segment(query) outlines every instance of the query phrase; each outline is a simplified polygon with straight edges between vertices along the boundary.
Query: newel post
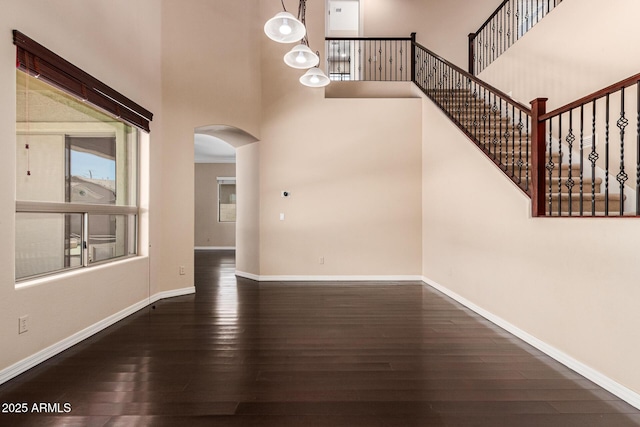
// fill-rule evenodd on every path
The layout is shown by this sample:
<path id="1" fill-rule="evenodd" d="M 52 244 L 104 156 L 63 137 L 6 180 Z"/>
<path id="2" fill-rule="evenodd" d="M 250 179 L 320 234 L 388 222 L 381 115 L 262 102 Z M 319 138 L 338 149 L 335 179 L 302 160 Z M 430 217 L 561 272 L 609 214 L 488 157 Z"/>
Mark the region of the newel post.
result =
<path id="1" fill-rule="evenodd" d="M 468 71 L 471 75 L 475 75 L 475 43 L 476 33 L 470 33 L 468 36 L 469 40 L 468 49 Z"/>
<path id="2" fill-rule="evenodd" d="M 411 81 L 415 83 L 416 83 L 416 33 L 412 31 L 411 36 L 411 50 L 410 48 L 411 54 Z"/>
<path id="3" fill-rule="evenodd" d="M 545 142 L 546 132 L 546 121 L 540 119 L 546 112 L 546 104 L 547 98 L 537 98 L 531 102 L 532 131 L 531 134 L 531 170 L 532 182 L 531 189 L 532 211 L 532 216 L 535 217 L 545 216 L 545 208 L 546 200 L 545 193 L 546 185 L 545 174 L 546 152 Z"/>

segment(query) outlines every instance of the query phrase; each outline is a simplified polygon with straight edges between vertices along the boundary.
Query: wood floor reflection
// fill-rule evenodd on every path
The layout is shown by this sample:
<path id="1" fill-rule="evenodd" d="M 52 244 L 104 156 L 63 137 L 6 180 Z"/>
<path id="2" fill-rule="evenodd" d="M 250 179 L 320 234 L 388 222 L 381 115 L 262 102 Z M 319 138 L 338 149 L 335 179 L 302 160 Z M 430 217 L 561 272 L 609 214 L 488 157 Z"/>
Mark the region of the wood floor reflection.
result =
<path id="1" fill-rule="evenodd" d="M 0 387 L 0 403 L 28 403 L 30 414 L 0 414 L 0 426 L 466 426 L 640 426 L 639 411 L 461 306 L 421 283 L 259 283 L 234 277 L 235 260 L 233 251 L 196 251 L 196 295 L 163 300 L 143 310 Z M 33 403 L 70 403 L 69 413 L 33 413 Z"/>

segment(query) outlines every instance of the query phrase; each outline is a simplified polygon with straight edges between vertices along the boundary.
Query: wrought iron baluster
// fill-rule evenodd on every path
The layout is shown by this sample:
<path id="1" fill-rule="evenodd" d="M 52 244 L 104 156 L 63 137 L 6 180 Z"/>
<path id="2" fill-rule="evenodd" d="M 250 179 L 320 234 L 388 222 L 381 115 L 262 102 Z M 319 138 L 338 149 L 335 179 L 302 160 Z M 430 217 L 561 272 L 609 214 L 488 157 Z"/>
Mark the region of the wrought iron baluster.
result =
<path id="1" fill-rule="evenodd" d="M 526 157 L 526 188 L 529 188 L 530 184 L 530 161 L 529 157 L 530 147 L 530 135 L 529 128 L 530 118 L 527 114 L 526 119 L 526 135 L 525 133 L 526 141 L 525 153 Z M 522 111 L 520 111 L 520 123 L 522 123 Z M 521 135 L 523 130 L 520 130 Z M 522 152 L 522 147 L 521 150 Z"/>
<path id="2" fill-rule="evenodd" d="M 562 179 L 561 175 L 562 169 L 562 114 L 558 116 L 558 140 L 559 152 L 558 150 L 559 157 L 558 168 L 559 174 L 558 179 L 559 177 L 558 184 L 558 215 L 561 216 L 562 214 Z M 550 160 L 552 157 L 552 151 L 549 154 Z"/>
<path id="3" fill-rule="evenodd" d="M 579 180 L 580 178 L 579 187 L 579 215 L 583 217 L 584 211 L 583 207 L 584 195 L 584 170 L 583 172 L 584 164 L 584 103 L 580 107 L 580 146 L 579 150 L 580 154 L 580 161 Z M 594 183 L 591 184 L 594 185 Z"/>
<path id="4" fill-rule="evenodd" d="M 620 170 L 616 177 L 616 178 L 620 185 L 620 213 L 621 217 L 624 213 L 624 191 L 625 183 L 628 179 L 628 175 L 625 171 L 624 158 L 624 145 L 625 129 L 628 124 L 628 120 L 625 116 L 625 90 L 623 87 L 620 92 L 621 94 L 621 108 L 620 117 L 616 124 L 620 131 Z"/>
<path id="5" fill-rule="evenodd" d="M 503 116 L 502 111 L 502 104 L 503 100 L 500 96 L 499 101 L 499 113 L 498 117 L 499 121 L 498 123 L 499 131 L 499 156 L 500 162 L 504 167 L 504 163 L 508 161 L 508 159 L 503 159 L 503 137 L 504 137 L 502 129 L 503 119 L 502 121 Z"/>
<path id="6" fill-rule="evenodd" d="M 512 148 L 511 157 L 512 163 L 511 161 L 512 169 L 512 176 L 516 177 L 515 176 L 515 166 L 516 168 L 515 154 L 515 106 L 512 105 L 511 119 L 510 124 L 511 132 L 511 140 L 512 138 L 511 144 Z"/>
<path id="7" fill-rule="evenodd" d="M 362 40 L 358 40 L 358 55 L 356 56 L 358 63 L 358 72 L 356 75 L 354 69 L 354 79 L 357 80 L 364 80 L 362 65 L 364 57 L 362 54 L 362 47 L 363 43 Z M 365 45 L 365 49 L 366 51 L 366 47 Z"/>
<path id="8" fill-rule="evenodd" d="M 376 78 L 376 67 L 375 63 L 376 57 L 375 58 L 376 53 L 375 52 L 376 50 L 375 41 L 369 43 L 370 56 L 369 60 L 370 66 L 369 75 L 370 73 L 370 79 L 375 80 Z"/>
<path id="9" fill-rule="evenodd" d="M 386 64 L 382 56 L 383 50 L 382 48 L 383 42 L 381 41 L 377 49 L 377 70 L 379 73 L 379 80 L 384 80 L 384 71 L 386 71 Z"/>
<path id="10" fill-rule="evenodd" d="M 592 105 L 592 149 L 590 155 L 588 157 L 591 163 L 591 167 L 592 183 L 595 183 L 596 175 L 595 169 L 596 167 L 596 163 L 600 155 L 596 151 L 596 116 L 597 112 L 596 107 L 596 100 L 593 100 Z M 593 217 L 595 215 L 595 185 L 592 185 L 591 212 Z"/>
<path id="11" fill-rule="evenodd" d="M 529 24 L 529 0 L 525 1 L 525 6 L 524 25 L 524 29 L 523 34 L 526 33 L 530 29 Z"/>
<path id="12" fill-rule="evenodd" d="M 384 69 L 384 76 L 383 81 L 387 81 L 390 80 L 391 64 L 389 61 L 391 58 L 388 59 L 386 58 L 390 51 L 390 41 L 385 41 L 384 46 L 384 51 L 381 47 L 382 53 L 381 51 L 381 55 L 382 57 L 384 53 L 385 60 L 383 62 L 381 59 L 381 65 Z"/>
<path id="13" fill-rule="evenodd" d="M 396 52 L 398 60 L 398 63 L 396 67 L 396 80 L 400 81 L 404 80 L 403 67 L 403 52 L 404 46 L 403 48 L 402 43 L 401 41 L 399 51 Z M 396 43 L 396 49 L 397 47 L 397 41 Z M 398 79 L 398 75 L 399 73 L 399 77 Z"/>
<path id="14" fill-rule="evenodd" d="M 393 57 L 391 47 L 393 43 L 392 41 L 387 41 L 384 45 L 384 53 L 383 57 L 385 58 L 384 62 L 383 62 L 385 70 L 384 72 L 385 76 L 384 81 L 392 80 L 393 70 L 392 66 L 393 64 Z"/>
<path id="15" fill-rule="evenodd" d="M 555 166 L 553 162 L 552 157 L 549 155 L 547 155 L 548 161 L 546 167 L 548 171 L 548 211 L 551 216 L 553 214 L 552 205 L 552 185 L 553 171 Z M 553 120 L 548 118 L 549 139 L 548 143 L 549 147 L 548 153 L 550 154 L 552 151 L 552 136 Z"/>
<path id="16" fill-rule="evenodd" d="M 609 216 L 609 152 L 610 144 L 609 146 L 610 110 L 610 94 L 606 94 L 606 107 L 605 130 L 605 216 Z"/>
<path id="17" fill-rule="evenodd" d="M 486 88 L 483 88 L 483 107 L 482 105 L 483 111 L 482 119 L 483 123 L 483 132 L 482 130 L 483 144 L 484 150 L 487 151 L 487 120 L 488 116 L 487 111 L 487 92 Z"/>
<path id="18" fill-rule="evenodd" d="M 515 14 L 516 30 L 516 41 L 519 40 L 520 36 L 520 15 L 521 17 L 520 2 L 522 0 L 516 0 L 516 10 Z"/>
<path id="19" fill-rule="evenodd" d="M 496 59 L 497 55 L 496 54 L 496 45 L 498 42 L 498 37 L 496 31 L 496 29 L 495 18 L 492 23 L 492 43 L 491 48 L 492 54 L 491 52 L 492 58 L 492 62 Z"/>
<path id="20" fill-rule="evenodd" d="M 516 8 L 514 8 L 514 1 L 516 2 L 519 0 L 510 0 L 510 6 L 512 17 L 512 29 L 511 44 L 515 43 L 517 35 L 517 21 Z"/>
<path id="21" fill-rule="evenodd" d="M 490 34 L 490 30 L 488 26 L 486 28 L 485 47 L 485 67 L 488 66 L 490 59 L 489 48 Z"/>
<path id="22" fill-rule="evenodd" d="M 368 64 L 366 73 L 367 75 L 367 79 L 371 79 L 370 80 L 374 79 L 373 67 L 374 65 L 373 60 L 374 62 L 373 51 L 373 43 L 375 42 L 369 41 L 366 43 L 368 55 L 368 60 L 367 58 Z"/>
<path id="23" fill-rule="evenodd" d="M 493 158 L 496 159 L 497 142 L 498 144 L 497 137 L 497 115 L 498 107 L 497 109 L 496 99 L 497 95 L 494 94 L 493 98 L 493 103 L 491 109 L 490 124 L 490 128 L 493 133 L 493 137 L 491 141 L 490 150 L 490 154 L 493 147 Z"/>
<path id="24" fill-rule="evenodd" d="M 573 142 L 575 141 L 575 137 L 573 133 L 573 110 L 569 110 L 569 129 L 567 137 L 565 139 L 568 145 L 568 177 L 566 182 L 565 180 L 565 185 L 568 190 L 568 212 L 569 216 L 572 216 L 572 210 L 573 200 L 572 198 L 574 182 L 572 178 L 572 156 Z"/>
<path id="25" fill-rule="evenodd" d="M 510 41 L 511 33 L 511 10 L 509 6 L 509 3 L 506 3 L 505 18 L 505 51 L 508 50 L 511 45 Z"/>
<path id="26" fill-rule="evenodd" d="M 379 79 L 382 80 L 383 72 L 383 64 L 384 62 L 382 56 L 382 40 L 377 48 L 377 64 L 378 62 L 377 70 L 379 73 Z"/>
<path id="27" fill-rule="evenodd" d="M 499 39 L 499 57 L 504 51 L 504 27 L 503 25 L 504 21 L 504 9 L 501 9 L 499 16 L 500 16 L 499 21 L 498 33 Z"/>
<path id="28" fill-rule="evenodd" d="M 397 62 L 398 58 L 398 52 L 397 41 L 393 41 L 391 44 L 394 46 L 392 50 L 393 53 L 389 61 L 390 63 L 390 79 L 393 81 L 398 81 L 398 78 L 397 67 L 394 63 L 394 61 Z M 394 77 L 394 70 L 395 72 L 395 80 Z"/>
<path id="29" fill-rule="evenodd" d="M 479 105 L 478 103 L 479 99 L 478 86 L 476 82 L 473 83 L 474 87 L 473 96 L 474 97 L 473 110 L 473 116 L 474 136 L 477 144 L 479 142 L 478 127 L 479 127 L 478 116 L 478 109 Z"/>

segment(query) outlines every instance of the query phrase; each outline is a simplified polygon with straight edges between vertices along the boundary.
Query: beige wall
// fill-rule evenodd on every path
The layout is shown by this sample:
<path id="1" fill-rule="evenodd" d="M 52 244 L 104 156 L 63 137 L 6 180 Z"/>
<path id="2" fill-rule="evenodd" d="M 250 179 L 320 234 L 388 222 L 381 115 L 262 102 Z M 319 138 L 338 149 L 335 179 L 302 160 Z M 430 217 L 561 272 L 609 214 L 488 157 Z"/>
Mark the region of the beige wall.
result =
<path id="1" fill-rule="evenodd" d="M 235 247 L 236 223 L 219 222 L 217 208 L 219 187 L 217 181 L 217 177 L 236 177 L 236 165 L 232 163 L 195 163 L 195 221 L 194 246 L 199 247 Z"/>
<path id="2" fill-rule="evenodd" d="M 418 42 L 434 52 L 466 70 L 468 63 L 468 34 L 477 30 L 491 14 L 501 2 L 500 0 L 396 0 L 392 1 L 380 0 L 360 0 L 363 16 L 363 36 L 370 37 L 381 36 L 409 36 L 411 32 L 416 32 Z"/>
<path id="3" fill-rule="evenodd" d="M 420 275 L 420 131 L 420 99 L 311 99 L 303 105 L 273 109 L 266 115 L 261 144 L 261 275 L 271 276 L 290 275 L 320 276 L 327 275 Z M 280 196 L 284 189 L 292 194 L 287 199 Z M 326 260 L 322 266 L 318 260 L 322 257 Z M 285 221 L 280 221 L 280 214 L 285 214 Z"/>
<path id="4" fill-rule="evenodd" d="M 262 47 L 263 96 L 262 100 L 263 118 L 260 146 L 260 276 L 406 276 L 420 274 L 420 133 L 420 99 L 324 99 L 324 90 L 304 87 L 297 80 L 304 72 L 288 68 L 281 58 L 292 47 L 273 42 L 263 36 Z M 306 7 L 310 47 L 321 46 L 324 39 L 324 2 L 309 2 Z M 278 11 L 277 5 L 264 1 L 263 20 L 267 19 Z M 284 189 L 292 194 L 287 199 L 280 196 Z M 288 1 L 287 9 L 294 9 L 294 1 Z M 284 221 L 280 221 L 280 213 L 285 215 Z"/>
<path id="5" fill-rule="evenodd" d="M 164 112 L 162 131 L 166 144 L 164 151 L 162 169 L 167 173 L 162 182 L 163 197 L 161 207 L 165 241 L 171 242 L 171 250 L 162 254 L 159 269 L 159 286 L 163 290 L 193 285 L 194 211 L 194 193 L 184 188 L 194 188 L 193 135 L 195 128 L 215 124 L 234 126 L 258 137 L 260 132 L 260 100 L 261 96 L 259 58 L 262 27 L 258 21 L 258 9 L 251 0 L 190 0 L 186 1 L 162 0 L 162 89 Z M 178 275 L 180 265 L 188 266 L 185 276 Z"/>
<path id="6" fill-rule="evenodd" d="M 3 145 L 3 154 L 0 159 L 0 240 L 4 242 L 0 249 L 0 334 L 3 344 L 0 353 L 0 369 L 5 368 L 147 298 L 150 291 L 148 257 L 143 257 L 40 281 L 25 288 L 16 289 L 14 279 L 15 263 L 14 259 L 16 166 L 16 106 L 15 47 L 12 43 L 11 30 L 17 29 L 85 70 L 156 114 L 152 127 L 153 148 L 150 154 L 153 181 L 157 182 L 160 176 L 157 167 L 163 141 L 156 123 L 161 116 L 160 77 L 157 71 L 160 66 L 160 13 L 153 0 L 144 0 L 133 3 L 123 0 L 106 2 L 95 0 L 35 1 L 4 0 L 0 23 L 0 31 L 3 35 L 0 47 L 0 137 Z M 24 315 L 30 316 L 30 331 L 18 336 L 17 318 Z M 159 236 L 160 228 L 151 227 L 151 241 Z M 157 212 L 156 198 L 152 199 L 151 210 Z M 150 220 L 155 221 L 157 214 L 152 212 Z"/>
<path id="7" fill-rule="evenodd" d="M 236 155 L 237 214 L 236 231 L 236 270 L 250 275 L 254 277 L 260 275 L 260 152 L 261 144 L 257 142 L 237 148 Z"/>

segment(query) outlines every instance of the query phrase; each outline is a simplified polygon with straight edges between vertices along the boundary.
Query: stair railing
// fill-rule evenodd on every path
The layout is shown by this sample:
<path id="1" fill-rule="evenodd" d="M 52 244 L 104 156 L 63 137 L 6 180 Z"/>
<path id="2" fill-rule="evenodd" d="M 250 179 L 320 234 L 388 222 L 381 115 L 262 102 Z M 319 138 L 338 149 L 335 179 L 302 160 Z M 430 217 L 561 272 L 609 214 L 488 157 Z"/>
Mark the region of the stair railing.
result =
<path id="1" fill-rule="evenodd" d="M 429 98 L 525 193 L 532 199 L 532 216 L 640 216 L 640 73 L 550 112 L 546 112 L 546 97 L 533 100 L 530 108 L 514 100 L 508 95 L 434 53 L 418 43 L 413 32 L 410 38 L 327 38 L 327 48 L 334 47 L 333 57 L 341 57 L 344 46 L 362 64 L 376 63 L 378 58 L 384 58 L 382 64 L 389 64 L 386 70 L 379 63 L 376 70 L 350 74 L 349 80 L 412 81 Z"/>
<path id="2" fill-rule="evenodd" d="M 530 167 L 531 161 L 531 109 L 519 103 L 506 94 L 437 55 L 418 43 L 414 43 L 415 49 L 415 76 L 413 81 L 422 91 L 429 98 L 442 109 L 445 114 L 520 188 L 531 197 L 532 171 Z"/>
<path id="3" fill-rule="evenodd" d="M 384 38 L 350 37 L 342 38 L 326 37 L 327 74 L 332 81 L 412 81 L 412 39 L 408 37 L 390 37 Z"/>
<path id="4" fill-rule="evenodd" d="M 469 73 L 476 75 L 481 72 L 558 5 L 563 0 L 504 0 L 477 31 L 469 34 Z"/>
<path id="5" fill-rule="evenodd" d="M 533 100 L 533 136 L 534 154 L 536 150 L 547 155 L 533 159 L 532 169 L 536 174 L 537 189 L 532 194 L 533 216 L 585 216 L 640 216 L 640 73 L 545 114 L 545 99 Z"/>

